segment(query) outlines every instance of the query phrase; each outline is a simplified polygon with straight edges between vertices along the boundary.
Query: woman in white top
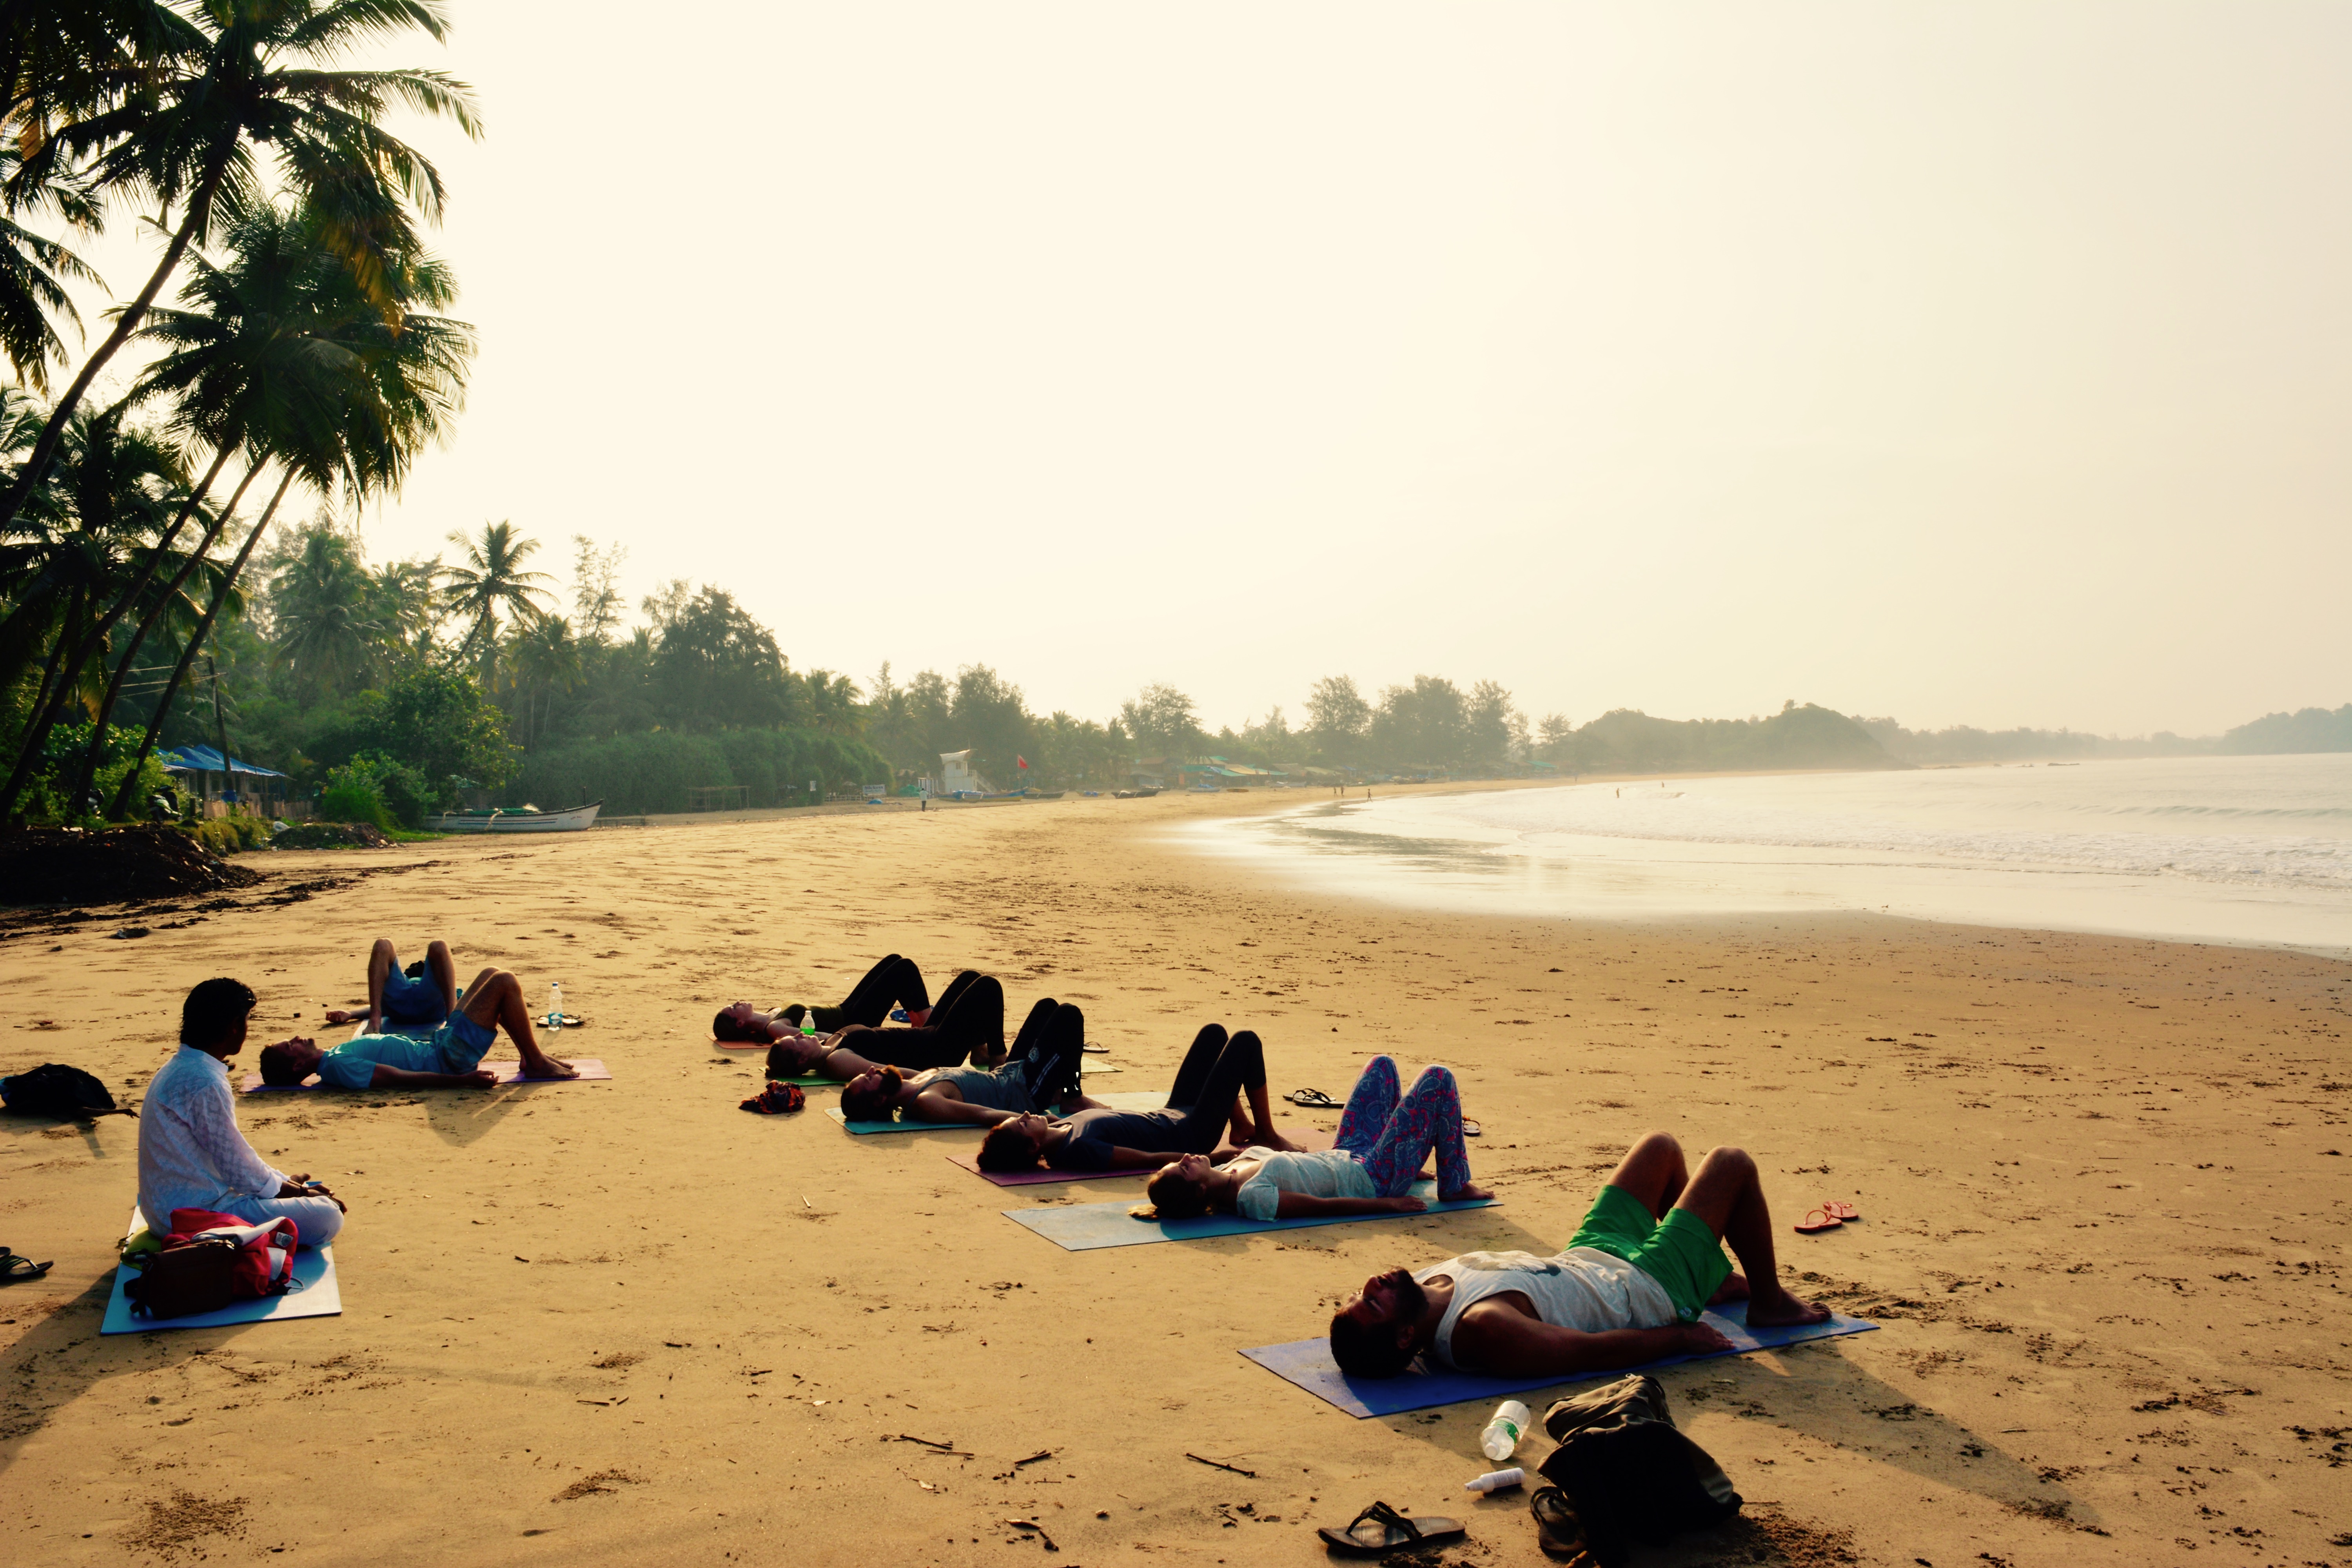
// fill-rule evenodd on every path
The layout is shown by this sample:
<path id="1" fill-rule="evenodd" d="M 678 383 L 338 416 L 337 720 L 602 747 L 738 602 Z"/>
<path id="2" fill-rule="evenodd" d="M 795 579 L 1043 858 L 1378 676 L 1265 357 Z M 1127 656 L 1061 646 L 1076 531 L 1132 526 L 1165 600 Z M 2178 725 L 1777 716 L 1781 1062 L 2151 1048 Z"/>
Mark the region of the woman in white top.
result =
<path id="1" fill-rule="evenodd" d="M 1200 1154 L 1187 1155 L 1158 1171 L 1147 1188 L 1153 1206 L 1138 1216 L 1164 1220 L 1186 1220 L 1217 1208 L 1259 1220 L 1419 1211 L 1426 1205 L 1408 1194 L 1427 1156 L 1436 1156 L 1440 1201 L 1477 1200 L 1493 1195 L 1472 1184 L 1464 1142 L 1459 1090 L 1448 1068 L 1426 1067 L 1410 1089 L 1400 1094 L 1397 1064 L 1386 1055 L 1370 1059 L 1350 1095 L 1330 1151 L 1281 1152 L 1253 1146 L 1219 1169 Z"/>

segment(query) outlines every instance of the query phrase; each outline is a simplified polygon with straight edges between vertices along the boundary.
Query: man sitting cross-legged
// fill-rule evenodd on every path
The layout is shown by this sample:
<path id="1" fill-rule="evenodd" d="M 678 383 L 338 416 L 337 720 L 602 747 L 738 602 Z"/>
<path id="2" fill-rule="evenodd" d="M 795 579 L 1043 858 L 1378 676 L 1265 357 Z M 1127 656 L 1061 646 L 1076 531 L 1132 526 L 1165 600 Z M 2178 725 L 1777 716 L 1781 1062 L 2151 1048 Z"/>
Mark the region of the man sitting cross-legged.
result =
<path id="1" fill-rule="evenodd" d="M 367 1035 L 378 1034 L 387 1024 L 394 1027 L 439 1026 L 456 1005 L 458 995 L 454 958 L 446 942 L 437 940 L 429 942 L 425 960 L 404 972 L 390 939 L 379 938 L 373 942 L 367 966 L 368 1005 L 365 1012 L 329 1009 L 324 1016 L 329 1025 L 364 1023 Z"/>
<path id="2" fill-rule="evenodd" d="M 1370 1279 L 1331 1319 L 1330 1342 L 1334 1360 L 1344 1373 L 1372 1377 L 1396 1376 L 1423 1352 L 1446 1368 L 1496 1376 L 1561 1376 L 1733 1348 L 1720 1333 L 1696 1321 L 1709 1302 L 1747 1298 L 1751 1326 L 1810 1324 L 1828 1319 L 1829 1310 L 1798 1300 L 1779 1284 L 1770 1224 L 1755 1162 L 1741 1150 L 1718 1146 L 1689 1174 L 1677 1140 L 1657 1131 L 1636 1142 L 1604 1187 L 1567 1248 L 1550 1258 L 1517 1252 L 1469 1254 L 1417 1270 L 1395 1269 Z M 1743 1279 L 1722 1255 L 1727 1240 L 1748 1271 Z"/>
<path id="3" fill-rule="evenodd" d="M 288 1176 L 268 1164 L 237 1129 L 226 1062 L 243 1047 L 257 998 L 251 988 L 229 977 L 202 981 L 184 1000 L 179 1047 L 149 1083 L 138 1124 L 139 1209 L 152 1229 L 166 1230 L 174 1209 L 194 1208 L 229 1214 L 254 1225 L 291 1217 L 304 1246 L 323 1247 L 333 1241 L 343 1222 L 344 1205 L 327 1187 L 302 1174 Z"/>
<path id="4" fill-rule="evenodd" d="M 361 1035 L 324 1051 L 310 1038 L 297 1038 L 262 1048 L 257 1062 L 265 1084 L 295 1087 L 315 1071 L 324 1086 L 344 1089 L 487 1086 L 497 1082 L 497 1074 L 478 1067 L 502 1024 L 520 1051 L 523 1076 L 531 1079 L 572 1079 L 579 1069 L 545 1055 L 537 1042 L 519 978 L 508 972 L 486 967 L 468 988 L 435 1034 L 422 1039 L 395 1035 Z"/>

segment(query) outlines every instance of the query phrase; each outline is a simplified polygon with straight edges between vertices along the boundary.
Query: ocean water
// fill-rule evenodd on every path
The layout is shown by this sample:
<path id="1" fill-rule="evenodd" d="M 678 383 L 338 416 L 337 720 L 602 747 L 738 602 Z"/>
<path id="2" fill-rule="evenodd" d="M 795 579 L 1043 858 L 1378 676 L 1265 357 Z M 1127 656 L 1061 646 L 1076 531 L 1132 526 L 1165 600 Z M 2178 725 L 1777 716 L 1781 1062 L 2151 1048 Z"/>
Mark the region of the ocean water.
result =
<path id="1" fill-rule="evenodd" d="M 2094 762 L 1887 773 L 1724 777 L 1565 785 L 1486 793 L 1324 800 L 1268 818 L 1220 820 L 1193 829 L 1196 847 L 1251 859 L 1285 882 L 1414 907 L 1591 918 L 1862 910 L 1967 923 L 2294 947 L 2352 957 L 2352 754 Z"/>

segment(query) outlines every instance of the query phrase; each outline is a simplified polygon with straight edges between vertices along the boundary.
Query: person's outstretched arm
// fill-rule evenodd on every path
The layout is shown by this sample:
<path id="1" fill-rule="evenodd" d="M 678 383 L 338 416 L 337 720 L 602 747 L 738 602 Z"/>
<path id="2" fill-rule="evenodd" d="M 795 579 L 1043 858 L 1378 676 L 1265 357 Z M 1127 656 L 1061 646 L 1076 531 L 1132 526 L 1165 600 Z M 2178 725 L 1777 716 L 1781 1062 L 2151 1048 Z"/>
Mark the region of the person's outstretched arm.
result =
<path id="1" fill-rule="evenodd" d="M 1168 1164 L 1173 1156 L 1166 1152 L 1139 1151 L 1115 1145 L 1110 1150 L 1109 1169 L 1158 1169 Z"/>
<path id="2" fill-rule="evenodd" d="M 1504 1376 L 1552 1376 L 1633 1366 L 1672 1356 L 1728 1351 L 1731 1342 L 1712 1328 L 1700 1323 L 1587 1332 L 1554 1326 L 1507 1307 L 1466 1316 L 1454 1331 L 1453 1353 L 1461 1369 Z"/>
<path id="3" fill-rule="evenodd" d="M 464 1075 L 410 1070 L 376 1064 L 371 1078 L 371 1088 L 441 1088 L 489 1087 L 498 1082 L 496 1073 L 484 1068 Z"/>
<path id="4" fill-rule="evenodd" d="M 961 1099 L 927 1092 L 918 1094 L 901 1103 L 914 1120 L 929 1122 L 992 1125 L 1013 1118 L 1016 1113 L 977 1105 Z"/>
<path id="5" fill-rule="evenodd" d="M 1276 1205 L 1276 1218 L 1287 1218 L 1318 1216 L 1330 1217 L 1380 1214 L 1423 1212 L 1427 1206 L 1422 1199 L 1409 1195 L 1391 1198 L 1319 1197 L 1283 1190 Z"/>

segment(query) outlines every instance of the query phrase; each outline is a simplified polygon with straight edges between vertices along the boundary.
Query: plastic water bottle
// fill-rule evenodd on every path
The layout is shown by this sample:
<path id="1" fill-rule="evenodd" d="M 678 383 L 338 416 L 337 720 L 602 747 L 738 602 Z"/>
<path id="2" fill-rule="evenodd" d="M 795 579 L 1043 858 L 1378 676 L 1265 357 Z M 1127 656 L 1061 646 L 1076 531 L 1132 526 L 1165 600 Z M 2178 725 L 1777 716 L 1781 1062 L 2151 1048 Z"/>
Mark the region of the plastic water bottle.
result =
<path id="1" fill-rule="evenodd" d="M 1516 1451 L 1529 1420 L 1529 1410 L 1526 1405 L 1517 1400 L 1507 1400 L 1498 1408 L 1482 1433 L 1481 1447 L 1489 1460 L 1498 1464 L 1509 1458 Z"/>
<path id="2" fill-rule="evenodd" d="M 549 1013 L 545 1026 L 550 1031 L 559 1031 L 564 1026 L 561 983 L 551 983 Z"/>
<path id="3" fill-rule="evenodd" d="M 1465 1485 L 1465 1489 L 1474 1493 L 1490 1493 L 1497 1490 L 1521 1486 L 1524 1482 L 1524 1470 L 1519 1468 L 1511 1468 L 1484 1474 Z"/>

